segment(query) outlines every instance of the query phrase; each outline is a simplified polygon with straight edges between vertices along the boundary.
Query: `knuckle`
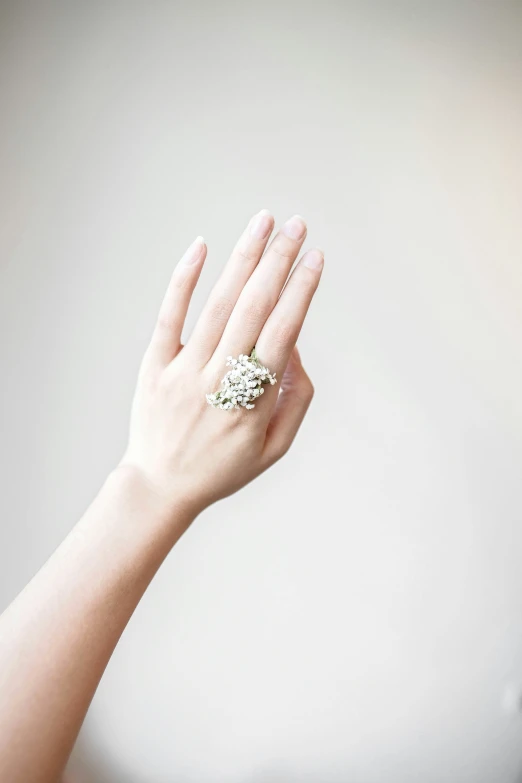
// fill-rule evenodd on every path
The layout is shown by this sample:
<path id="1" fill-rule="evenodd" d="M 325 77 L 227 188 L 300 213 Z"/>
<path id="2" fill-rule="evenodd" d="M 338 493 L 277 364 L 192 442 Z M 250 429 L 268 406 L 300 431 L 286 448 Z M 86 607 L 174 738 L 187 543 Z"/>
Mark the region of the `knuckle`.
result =
<path id="1" fill-rule="evenodd" d="M 275 256 L 284 261 L 293 261 L 296 255 L 296 248 L 297 244 L 288 238 L 278 237 L 274 242 L 271 248 L 271 251 Z"/>
<path id="2" fill-rule="evenodd" d="M 296 325 L 289 320 L 284 320 L 278 324 L 273 337 L 273 342 L 280 347 L 285 347 L 294 342 L 298 335 L 298 331 Z"/>
<path id="3" fill-rule="evenodd" d="M 290 449 L 292 442 L 293 441 L 288 441 L 290 442 L 286 442 L 280 446 L 278 451 L 277 454 L 277 459 L 281 459 L 287 455 Z"/>
<path id="4" fill-rule="evenodd" d="M 250 245 L 244 246 L 238 246 L 235 251 L 236 256 L 240 261 L 248 263 L 256 263 L 260 254 L 256 252 L 255 248 Z"/>
<path id="5" fill-rule="evenodd" d="M 217 411 L 216 413 L 222 414 L 222 432 L 226 434 L 234 433 L 234 439 L 235 447 L 239 448 L 243 451 L 253 448 L 252 439 L 252 420 L 247 411 L 241 410 L 223 411 Z"/>
<path id="6" fill-rule="evenodd" d="M 315 391 L 314 387 L 308 376 L 304 375 L 293 386 L 292 392 L 296 397 L 307 405 L 310 403 L 314 395 Z"/>
<path id="7" fill-rule="evenodd" d="M 272 462 L 276 462 L 284 458 L 287 454 L 290 448 L 292 441 L 285 441 L 278 444 L 274 450 L 272 458 Z"/>
<path id="8" fill-rule="evenodd" d="M 259 299 L 250 301 L 245 306 L 242 315 L 242 320 L 247 328 L 255 327 L 264 322 L 270 313 L 271 307 L 270 303 L 265 300 Z"/>
<path id="9" fill-rule="evenodd" d="M 167 311 L 163 311 L 158 316 L 157 323 L 157 327 L 160 332 L 169 332 L 175 330 L 179 324 L 179 320 L 175 313 Z"/>
<path id="10" fill-rule="evenodd" d="M 233 309 L 234 303 L 225 296 L 219 295 L 211 302 L 209 309 L 209 319 L 211 323 L 218 325 L 228 321 Z"/>
<path id="11" fill-rule="evenodd" d="M 310 379 L 306 376 L 304 380 L 303 385 L 302 393 L 306 401 L 311 401 L 315 393 L 315 389 L 313 384 Z"/>
<path id="12" fill-rule="evenodd" d="M 310 397 L 313 397 L 315 393 L 315 388 L 313 383 L 309 377 L 305 372 L 304 374 L 304 382 L 308 393 Z"/>

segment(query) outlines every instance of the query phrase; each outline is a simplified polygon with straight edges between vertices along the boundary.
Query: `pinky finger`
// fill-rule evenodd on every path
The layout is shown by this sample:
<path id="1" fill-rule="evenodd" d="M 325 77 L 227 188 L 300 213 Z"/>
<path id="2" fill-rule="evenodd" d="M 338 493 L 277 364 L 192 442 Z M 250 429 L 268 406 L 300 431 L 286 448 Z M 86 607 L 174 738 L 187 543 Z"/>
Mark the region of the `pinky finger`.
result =
<path id="1" fill-rule="evenodd" d="M 166 366 L 177 354 L 181 347 L 181 335 L 193 291 L 199 278 L 207 250 L 206 245 L 202 237 L 197 237 L 187 250 L 175 268 L 160 309 L 151 341 L 146 353 L 146 360 L 160 366 Z"/>
<path id="2" fill-rule="evenodd" d="M 294 347 L 281 382 L 281 388 L 274 412 L 268 426 L 264 449 L 264 460 L 267 467 L 282 457 L 289 449 L 305 416 L 314 394 L 314 388 L 302 365 L 297 347 Z"/>

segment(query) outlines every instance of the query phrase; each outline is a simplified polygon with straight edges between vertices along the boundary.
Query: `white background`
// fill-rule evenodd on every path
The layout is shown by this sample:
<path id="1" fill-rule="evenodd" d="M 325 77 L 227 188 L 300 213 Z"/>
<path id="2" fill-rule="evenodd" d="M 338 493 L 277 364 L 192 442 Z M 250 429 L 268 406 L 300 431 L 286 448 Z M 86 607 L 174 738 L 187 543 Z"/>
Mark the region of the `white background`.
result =
<path id="1" fill-rule="evenodd" d="M 519 3 L 319 3 L 33 2 L 11 0 L 0 8 L 0 350 L 1 384 L 0 609 L 12 599 L 71 528 L 123 451 L 135 374 L 174 262 L 198 233 L 209 242 L 209 259 L 189 319 L 193 321 L 242 227 L 253 212 L 267 206 L 280 222 L 297 211 L 309 221 L 308 244 L 325 248 L 325 277 L 301 338 L 301 353 L 317 388 L 312 410 L 289 457 L 253 485 L 207 511 L 176 546 L 135 613 L 107 669 L 82 731 L 73 765 L 79 783 L 514 783 L 522 781 L 522 457 L 522 15 Z"/>

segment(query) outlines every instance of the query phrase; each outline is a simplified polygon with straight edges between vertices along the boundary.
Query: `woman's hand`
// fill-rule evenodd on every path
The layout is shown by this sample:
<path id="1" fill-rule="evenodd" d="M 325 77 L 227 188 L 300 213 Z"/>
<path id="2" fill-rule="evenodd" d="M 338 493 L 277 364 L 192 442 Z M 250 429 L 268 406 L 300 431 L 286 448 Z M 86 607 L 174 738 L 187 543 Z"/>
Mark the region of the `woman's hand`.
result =
<path id="1" fill-rule="evenodd" d="M 304 254 L 290 275 L 291 270 L 306 236 L 306 224 L 297 215 L 287 221 L 264 252 L 274 225 L 273 217 L 264 209 L 253 217 L 242 235 L 212 292 L 192 335 L 184 347 L 181 343 L 181 334 L 191 297 L 207 254 L 206 246 L 201 237 L 195 240 L 176 267 L 162 305 L 153 335 L 142 364 L 132 411 L 129 444 L 121 466 L 134 467 L 167 504 L 184 505 L 194 515 L 213 502 L 234 492 L 265 470 L 287 451 L 295 436 L 313 396 L 313 386 L 302 366 L 295 344 L 312 298 L 319 282 L 323 265 L 323 253 L 315 248 Z M 254 345 L 261 363 L 278 377 L 277 385 L 264 387 L 266 393 L 258 399 L 253 410 L 220 410 L 208 405 L 205 395 L 218 389 L 226 370 L 226 357 L 250 353 Z"/>

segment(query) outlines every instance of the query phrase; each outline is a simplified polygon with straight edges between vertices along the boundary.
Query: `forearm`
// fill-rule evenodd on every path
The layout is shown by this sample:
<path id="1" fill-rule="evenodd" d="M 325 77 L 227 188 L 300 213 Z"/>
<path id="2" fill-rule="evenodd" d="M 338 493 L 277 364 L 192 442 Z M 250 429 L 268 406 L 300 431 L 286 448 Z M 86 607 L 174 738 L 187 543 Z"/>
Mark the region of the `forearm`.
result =
<path id="1" fill-rule="evenodd" d="M 175 542 L 191 522 L 191 513 L 183 507 L 164 504 L 132 470 L 125 468 L 111 474 L 94 503 L 42 569 L 0 618 L 0 780 L 41 782 L 56 781 L 69 755 L 95 690 L 120 636 L 150 581 Z"/>

